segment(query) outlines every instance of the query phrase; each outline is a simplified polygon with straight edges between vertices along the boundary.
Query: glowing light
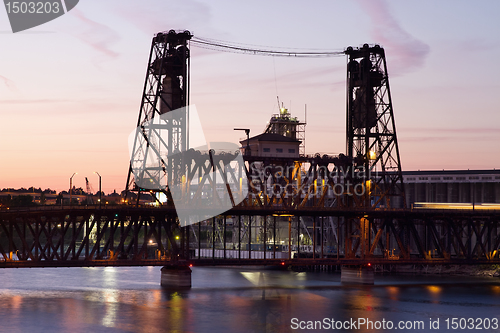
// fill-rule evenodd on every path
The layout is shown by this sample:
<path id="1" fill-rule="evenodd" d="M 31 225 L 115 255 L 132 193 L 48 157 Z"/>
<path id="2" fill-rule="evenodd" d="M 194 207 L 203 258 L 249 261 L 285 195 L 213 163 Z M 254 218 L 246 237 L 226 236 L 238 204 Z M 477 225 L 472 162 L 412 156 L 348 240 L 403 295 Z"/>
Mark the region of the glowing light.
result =
<path id="1" fill-rule="evenodd" d="M 386 288 L 388 289 L 387 290 L 392 294 L 397 294 L 399 293 L 399 289 L 398 287 L 390 286 Z"/>
<path id="2" fill-rule="evenodd" d="M 370 150 L 368 154 L 369 160 L 375 160 L 377 156 L 376 157 L 376 152 L 371 150 Z"/>
<path id="3" fill-rule="evenodd" d="M 465 203 L 436 203 L 420 202 L 416 202 L 412 204 L 412 208 L 417 209 L 440 209 L 444 210 L 448 209 L 475 210 L 500 210 L 500 204 L 489 204 L 483 203 L 479 204 Z"/>
<path id="4" fill-rule="evenodd" d="M 431 293 L 435 294 L 439 294 L 441 291 L 441 287 L 437 286 L 428 286 L 427 288 Z"/>

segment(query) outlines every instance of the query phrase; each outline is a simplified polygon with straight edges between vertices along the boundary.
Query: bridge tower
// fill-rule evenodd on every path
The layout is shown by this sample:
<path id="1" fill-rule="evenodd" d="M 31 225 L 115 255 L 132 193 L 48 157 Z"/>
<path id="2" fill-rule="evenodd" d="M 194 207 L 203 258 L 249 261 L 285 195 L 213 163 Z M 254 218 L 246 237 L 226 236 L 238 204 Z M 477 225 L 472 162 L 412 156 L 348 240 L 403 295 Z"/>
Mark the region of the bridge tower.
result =
<path id="1" fill-rule="evenodd" d="M 347 86 L 346 147 L 347 156 L 354 161 L 363 172 L 362 177 L 369 194 L 363 205 L 370 207 L 380 207 L 393 208 L 406 206 L 403 178 L 397 139 L 395 123 L 384 49 L 378 45 L 372 46 L 365 44 L 360 48 L 348 47 L 344 52 L 348 56 L 347 75 Z"/>
<path id="2" fill-rule="evenodd" d="M 174 153 L 185 151 L 188 144 L 188 121 L 187 116 L 164 117 L 162 121 L 158 121 L 159 117 L 175 110 L 188 106 L 189 90 L 189 61 L 190 57 L 188 43 L 193 35 L 188 31 L 178 32 L 171 30 L 166 33 L 160 32 L 153 38 L 149 58 L 136 132 L 131 144 L 131 158 L 126 187 L 126 200 L 130 191 L 138 192 L 137 203 L 141 192 L 145 191 L 153 193 L 158 192 L 163 192 L 168 196 L 167 186 L 175 179 L 182 177 L 181 163 L 173 163 Z"/>
<path id="3" fill-rule="evenodd" d="M 384 49 L 378 45 L 372 46 L 365 44 L 359 48 L 348 47 L 344 52 L 348 56 L 347 73 L 346 147 L 347 160 L 352 161 L 353 177 L 349 180 L 353 181 L 355 186 L 363 185 L 363 194 L 352 191 L 345 199 L 348 207 L 369 208 L 398 208 L 406 206 L 403 178 L 398 145 Z M 371 246 L 372 230 L 379 230 L 375 236 L 379 244 L 384 243 L 380 239 L 383 232 L 393 227 L 393 222 L 389 220 L 379 220 L 370 218 L 366 215 L 358 218 L 346 218 L 345 231 L 345 253 L 346 257 L 354 258 L 359 255 L 362 259 L 367 259 L 373 256 L 375 247 Z M 345 282 L 364 283 L 373 283 L 373 271 L 371 267 L 343 267 L 341 280 Z M 388 238 L 383 246 L 387 253 L 389 246 Z"/>

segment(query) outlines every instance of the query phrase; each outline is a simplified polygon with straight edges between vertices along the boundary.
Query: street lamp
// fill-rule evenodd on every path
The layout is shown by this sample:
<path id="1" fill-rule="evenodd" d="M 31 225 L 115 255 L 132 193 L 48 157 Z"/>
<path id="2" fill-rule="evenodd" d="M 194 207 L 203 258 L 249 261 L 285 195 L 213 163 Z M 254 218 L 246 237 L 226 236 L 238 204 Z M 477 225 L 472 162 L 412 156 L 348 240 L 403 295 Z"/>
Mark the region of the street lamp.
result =
<path id="1" fill-rule="evenodd" d="M 70 207 L 72 204 L 72 186 L 73 188 L 72 181 L 73 177 L 78 173 L 76 171 L 70 178 L 70 191 L 69 189 L 70 195 Z"/>
<path id="2" fill-rule="evenodd" d="M 102 196 L 101 183 L 101 176 L 97 171 L 93 173 L 97 174 L 99 177 L 99 209 L 101 209 Z"/>

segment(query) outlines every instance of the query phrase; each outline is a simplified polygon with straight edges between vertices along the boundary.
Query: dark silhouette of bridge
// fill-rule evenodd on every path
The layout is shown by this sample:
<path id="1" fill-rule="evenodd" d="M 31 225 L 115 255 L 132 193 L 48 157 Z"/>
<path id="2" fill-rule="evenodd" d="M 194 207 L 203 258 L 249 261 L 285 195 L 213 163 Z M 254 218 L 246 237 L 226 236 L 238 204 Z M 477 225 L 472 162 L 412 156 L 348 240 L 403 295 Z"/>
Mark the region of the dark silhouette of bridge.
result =
<path id="1" fill-rule="evenodd" d="M 491 206 L 461 205 L 462 209 L 450 204 L 406 208 L 405 187 L 400 159 L 384 49 L 379 46 L 348 47 L 344 52 L 348 57 L 347 75 L 346 153 L 337 156 L 296 154 L 288 157 L 274 156 L 250 144 L 255 138 L 246 138 L 242 163 L 228 167 L 240 152 L 195 151 L 188 146 L 188 113 L 176 118 L 160 117 L 188 106 L 189 88 L 189 31 L 160 33 L 153 38 L 125 193 L 137 192 L 135 205 L 125 198 L 129 205 L 108 207 L 44 206 L 0 212 L 0 267 L 65 267 L 162 265 L 162 281 L 170 279 L 178 286 L 191 286 L 189 265 L 257 265 L 310 267 L 317 266 L 345 266 L 346 278 L 363 283 L 373 281 L 373 272 L 363 273 L 363 268 L 381 265 L 471 265 L 500 263 L 500 213 Z M 284 110 L 271 121 L 266 133 L 287 142 L 300 143 L 301 123 Z M 212 217 L 181 228 L 175 204 L 180 209 L 203 207 L 203 215 Z M 140 206 L 140 197 L 145 191 L 158 198 L 162 193 L 167 200 L 160 207 Z M 212 208 L 207 203 L 216 203 L 230 198 L 231 210 Z M 177 186 L 179 190 L 176 197 L 171 191 Z M 167 133 L 165 137 L 158 137 L 159 131 Z"/>
<path id="2" fill-rule="evenodd" d="M 104 209 L 89 207 L 46 207 L 0 211 L 0 267 L 78 267 L 107 266 L 252 265 L 298 266 L 339 265 L 437 265 L 500 264 L 499 250 L 500 244 L 500 214 L 496 210 L 375 209 L 349 209 L 305 207 L 300 209 L 237 207 L 224 214 L 188 227 L 179 227 L 174 208 L 161 208 L 121 206 Z M 362 221 L 357 235 L 350 230 L 353 221 Z"/>

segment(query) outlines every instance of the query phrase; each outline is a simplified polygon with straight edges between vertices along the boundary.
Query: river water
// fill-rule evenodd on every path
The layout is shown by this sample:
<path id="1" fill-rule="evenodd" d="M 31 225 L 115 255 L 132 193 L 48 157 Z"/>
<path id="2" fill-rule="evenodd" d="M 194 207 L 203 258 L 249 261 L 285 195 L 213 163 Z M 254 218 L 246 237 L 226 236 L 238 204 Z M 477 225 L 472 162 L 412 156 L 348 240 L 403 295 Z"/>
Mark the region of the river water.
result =
<path id="1" fill-rule="evenodd" d="M 475 331 L 481 326 L 483 332 L 500 332 L 500 278 L 433 276 L 376 276 L 375 286 L 341 286 L 339 273 L 275 271 L 246 268 L 224 268 L 194 267 L 192 275 L 193 288 L 185 291 L 170 291 L 160 288 L 160 267 L 102 268 L 60 268 L 6 269 L 0 270 L 0 332 L 258 332 L 388 332 L 390 322 L 398 331 L 419 332 L 458 332 Z"/>

